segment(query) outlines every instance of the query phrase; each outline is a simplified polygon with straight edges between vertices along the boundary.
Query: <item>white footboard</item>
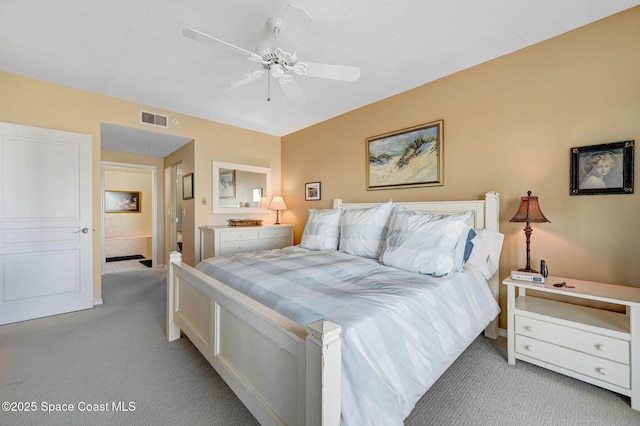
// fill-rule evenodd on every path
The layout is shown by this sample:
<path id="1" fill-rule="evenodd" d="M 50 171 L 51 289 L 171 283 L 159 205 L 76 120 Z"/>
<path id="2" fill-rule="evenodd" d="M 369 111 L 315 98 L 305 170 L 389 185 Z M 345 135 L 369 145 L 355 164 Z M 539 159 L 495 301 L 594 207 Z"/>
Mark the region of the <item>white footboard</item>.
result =
<path id="1" fill-rule="evenodd" d="M 188 337 L 261 424 L 318 425 L 338 425 L 340 421 L 341 327 L 334 323 L 323 320 L 310 324 L 305 328 L 237 291 L 181 262 L 181 255 L 175 252 L 170 255 L 167 294 L 167 337 L 170 342 L 179 338 L 182 332 Z"/>

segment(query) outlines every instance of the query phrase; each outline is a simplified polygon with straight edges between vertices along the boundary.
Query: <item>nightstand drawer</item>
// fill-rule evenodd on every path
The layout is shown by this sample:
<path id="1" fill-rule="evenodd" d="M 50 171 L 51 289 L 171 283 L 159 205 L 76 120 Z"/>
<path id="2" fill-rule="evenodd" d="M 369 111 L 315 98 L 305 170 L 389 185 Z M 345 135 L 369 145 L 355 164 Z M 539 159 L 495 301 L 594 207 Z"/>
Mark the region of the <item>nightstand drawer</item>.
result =
<path id="1" fill-rule="evenodd" d="M 552 344 L 520 335 L 515 335 L 515 351 L 520 354 L 566 369 L 609 383 L 628 389 L 630 388 L 630 367 L 625 365 L 600 358 Z"/>
<path id="2" fill-rule="evenodd" d="M 602 358 L 625 364 L 630 364 L 630 349 L 629 342 L 605 336 L 598 334 L 572 328 L 519 315 L 515 315 L 515 333 L 533 338 Z"/>
<path id="3" fill-rule="evenodd" d="M 258 230 L 249 230 L 237 231 L 233 230 L 235 231 L 220 232 L 220 242 L 232 241 L 255 240 L 259 239 L 260 235 Z"/>

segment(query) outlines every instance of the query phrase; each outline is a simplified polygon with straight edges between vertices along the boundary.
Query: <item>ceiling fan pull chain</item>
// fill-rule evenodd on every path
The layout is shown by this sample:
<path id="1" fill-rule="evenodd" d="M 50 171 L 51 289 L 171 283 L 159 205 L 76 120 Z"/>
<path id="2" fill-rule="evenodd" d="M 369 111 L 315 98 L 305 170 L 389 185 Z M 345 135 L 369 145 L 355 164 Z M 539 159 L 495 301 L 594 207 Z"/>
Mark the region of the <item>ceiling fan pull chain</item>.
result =
<path id="1" fill-rule="evenodd" d="M 267 98 L 267 102 L 270 102 L 270 74 L 268 71 L 266 75 L 267 79 L 267 94 L 268 92 Z"/>

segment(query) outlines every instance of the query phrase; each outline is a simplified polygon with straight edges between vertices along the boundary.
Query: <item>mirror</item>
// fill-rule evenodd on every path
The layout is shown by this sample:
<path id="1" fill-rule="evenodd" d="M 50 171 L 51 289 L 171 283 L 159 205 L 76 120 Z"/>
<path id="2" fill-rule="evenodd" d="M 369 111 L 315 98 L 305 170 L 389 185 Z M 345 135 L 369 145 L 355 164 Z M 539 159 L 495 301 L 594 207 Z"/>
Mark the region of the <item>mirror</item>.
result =
<path id="1" fill-rule="evenodd" d="M 267 206 L 270 194 L 271 169 L 262 167 L 223 162 L 213 161 L 212 166 L 213 175 L 212 186 L 212 213 L 269 213 Z"/>

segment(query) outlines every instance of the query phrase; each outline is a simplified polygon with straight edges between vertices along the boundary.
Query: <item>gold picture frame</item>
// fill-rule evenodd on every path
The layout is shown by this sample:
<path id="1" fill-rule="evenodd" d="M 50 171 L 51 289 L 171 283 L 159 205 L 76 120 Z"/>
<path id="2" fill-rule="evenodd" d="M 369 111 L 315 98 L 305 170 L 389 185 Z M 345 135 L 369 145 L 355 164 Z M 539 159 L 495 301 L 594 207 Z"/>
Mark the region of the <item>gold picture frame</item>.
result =
<path id="1" fill-rule="evenodd" d="M 443 186 L 443 120 L 436 121 L 372 137 L 366 139 L 367 169 L 367 190 L 391 189 L 427 186 Z"/>

